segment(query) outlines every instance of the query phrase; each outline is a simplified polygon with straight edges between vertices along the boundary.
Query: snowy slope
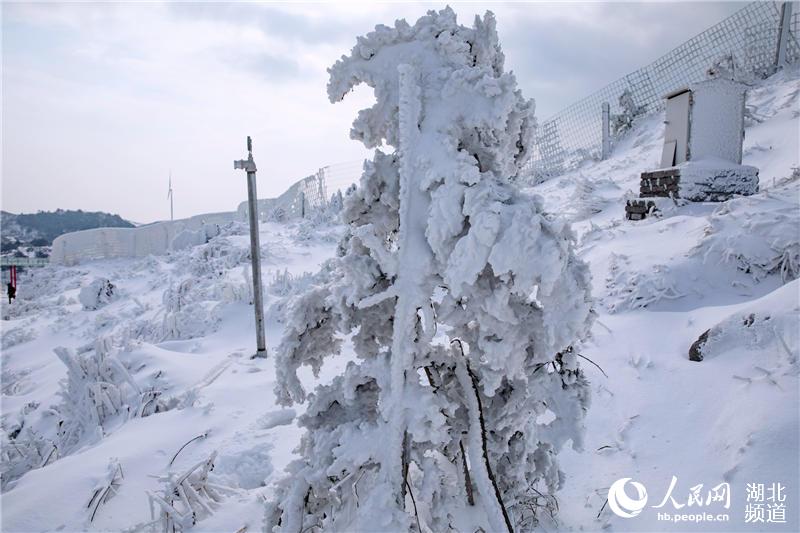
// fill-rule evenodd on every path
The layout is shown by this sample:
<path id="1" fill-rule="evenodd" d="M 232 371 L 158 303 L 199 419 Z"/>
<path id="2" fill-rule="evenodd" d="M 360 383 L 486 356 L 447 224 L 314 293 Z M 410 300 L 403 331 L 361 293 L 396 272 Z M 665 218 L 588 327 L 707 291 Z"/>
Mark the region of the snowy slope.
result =
<path id="1" fill-rule="evenodd" d="M 661 116 L 646 117 L 616 148 L 613 157 L 538 186 L 532 192 L 542 195 L 551 211 L 570 215 L 579 238 L 581 256 L 590 262 L 600 317 L 583 354 L 603 368 L 607 377 L 587 362 L 584 367 L 594 383 L 594 403 L 588 419 L 585 453 L 567 455 L 561 464 L 569 477 L 560 498 L 562 526 L 625 531 L 688 530 L 757 530 L 765 524 L 745 524 L 746 483 L 782 483 L 795 493 L 793 505 L 787 504 L 786 524 L 767 524 L 769 530 L 797 531 L 800 525 L 797 508 L 799 431 L 798 372 L 800 293 L 797 277 L 800 258 L 800 176 L 798 172 L 798 110 L 800 90 L 796 71 L 780 74 L 750 91 L 747 103 L 760 122 L 747 127 L 743 164 L 759 166 L 763 192 L 753 197 L 735 199 L 723 204 L 695 204 L 666 210 L 662 217 L 638 222 L 624 221 L 624 197 L 637 190 L 640 171 L 656 168 L 661 148 Z M 730 522 L 676 524 L 657 520 L 657 512 L 696 513 L 707 509 L 686 506 L 691 487 L 704 483 L 703 494 L 723 481 L 731 484 Z M 649 506 L 661 504 L 674 475 L 678 478 L 673 494 L 681 507 L 646 508 L 637 518 L 616 517 L 605 503 L 609 486 L 619 478 L 631 478 L 648 488 Z M 722 322 L 727 337 L 707 349 L 710 353 L 702 363 L 688 361 L 689 346 L 705 331 Z M 756 324 L 744 325 L 752 313 Z"/>
<path id="2" fill-rule="evenodd" d="M 623 221 L 624 198 L 638 187 L 639 172 L 655 168 L 660 155 L 663 116 L 646 117 L 615 147 L 614 156 L 533 188 L 551 212 L 572 218 L 580 253 L 591 267 L 598 318 L 591 338 L 582 349 L 583 366 L 594 387 L 584 452 L 562 452 L 566 483 L 559 495 L 558 528 L 614 531 L 799 530 L 798 387 L 798 292 L 800 183 L 798 155 L 798 71 L 780 74 L 749 91 L 750 115 L 743 162 L 761 168 L 762 194 L 718 204 L 697 204 L 665 210 L 662 217 L 636 222 Z M 153 476 L 181 473 L 218 452 L 209 480 L 222 487 L 194 531 L 259 531 L 265 502 L 299 440 L 295 411 L 275 406 L 273 358 L 251 360 L 253 312 L 249 302 L 248 239 L 245 226 L 232 222 L 208 243 L 161 258 L 89 262 L 73 268 L 50 267 L 21 275 L 17 302 L 2 302 L 2 372 L 3 490 L 0 500 L 3 531 L 137 530 L 151 521 L 147 493 L 163 494 L 163 482 Z M 139 394 L 162 391 L 156 403 L 109 417 L 102 435 L 84 434 L 73 448 L 55 452 L 49 443 L 58 439 L 53 408 L 62 410 L 59 384 L 68 371 L 52 350 L 65 346 L 84 358 L 105 349 L 126 367 Z M 325 221 L 261 225 L 263 269 L 265 273 L 268 342 L 273 348 L 281 336 L 281 319 L 292 296 L 315 281 L 310 274 L 335 253 L 340 227 Z M 691 487 L 703 483 L 703 492 L 725 481 L 731 484 L 730 522 L 677 524 L 658 520 L 657 511 L 680 512 L 671 504 L 652 510 L 664 497 L 673 475 L 678 479 L 672 496 L 685 505 Z M 745 524 L 745 484 L 782 482 L 788 489 L 786 524 Z M 609 485 L 628 476 L 648 487 L 649 505 L 636 518 L 618 518 L 605 503 Z M 105 483 L 112 460 L 118 461 L 124 475 L 116 494 L 94 511 L 90 496 Z M 80 290 L 100 278 L 114 284 L 113 295 L 90 311 L 79 298 Z M 689 346 L 710 328 L 704 362 L 688 361 Z M 346 354 L 325 365 L 320 379 L 328 379 L 347 363 Z M 551 532 L 557 526 L 543 517 L 542 528 Z M 108 348 L 96 348 L 97 339 L 107 339 Z"/>
<path id="3" fill-rule="evenodd" d="M 52 352 L 57 345 L 79 349 L 99 337 L 112 338 L 120 347 L 120 359 L 143 389 L 150 385 L 162 391 L 168 410 L 150 416 L 114 421 L 99 441 L 91 441 L 73 453 L 6 485 L 2 497 L 3 531 L 30 531 L 63 527 L 71 531 L 90 527 L 87 505 L 97 481 L 105 477 L 110 458 L 118 458 L 125 477 L 118 494 L 99 510 L 90 528 L 101 530 L 116 530 L 149 521 L 147 491 L 159 490 L 159 482 L 151 476 L 165 473 L 174 454 L 188 440 L 207 432 L 208 436 L 185 447 L 171 468 L 178 472 L 220 450 L 213 476 L 220 484 L 240 489 L 227 496 L 223 507 L 202 525 L 209 530 L 258 529 L 263 503 L 253 490 L 283 469 L 299 436 L 291 424 L 296 413 L 275 407 L 272 392 L 274 375 L 271 360 L 251 360 L 253 312 L 248 302 L 248 239 L 244 226 L 232 224 L 208 245 L 163 258 L 93 262 L 74 269 L 46 268 L 21 278 L 18 300 L 11 306 L 3 305 L 3 428 L 7 434 L 25 424 L 17 439 L 30 441 L 29 428 L 46 440 L 53 437 L 53 417 L 47 407 L 59 404 L 58 383 L 67 370 Z M 339 229 L 314 229 L 314 242 L 309 242 L 307 225 L 282 226 L 264 223 L 261 230 L 268 313 L 267 335 L 271 344 L 279 338 L 280 301 L 304 282 L 304 273 L 316 271 L 322 261 L 332 256 Z M 98 277 L 111 279 L 119 296 L 96 311 L 86 311 L 78 301 L 79 289 Z M 181 302 L 179 311 L 167 301 L 174 293 Z"/>

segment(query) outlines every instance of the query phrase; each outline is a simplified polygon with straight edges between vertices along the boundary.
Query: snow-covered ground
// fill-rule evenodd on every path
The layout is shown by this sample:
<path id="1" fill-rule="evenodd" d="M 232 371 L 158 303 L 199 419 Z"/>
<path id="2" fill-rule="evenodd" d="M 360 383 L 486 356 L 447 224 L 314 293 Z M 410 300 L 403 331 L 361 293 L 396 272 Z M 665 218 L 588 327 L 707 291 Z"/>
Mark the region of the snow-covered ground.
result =
<path id="1" fill-rule="evenodd" d="M 661 217 L 635 222 L 624 221 L 624 199 L 638 190 L 639 172 L 656 168 L 661 152 L 663 116 L 646 117 L 615 148 L 613 157 L 532 188 L 551 213 L 572 219 L 580 255 L 590 264 L 598 321 L 580 355 L 594 392 L 583 452 L 564 451 L 560 464 L 566 475 L 555 523 L 543 518 L 541 528 L 626 531 L 800 531 L 798 354 L 800 350 L 800 177 L 798 157 L 799 72 L 781 73 L 749 91 L 744 163 L 760 168 L 762 193 L 717 204 L 695 204 L 665 209 Z M 273 358 L 250 359 L 254 344 L 246 226 L 231 222 L 210 243 L 156 258 L 89 262 L 73 267 L 50 267 L 21 274 L 17 301 L 2 304 L 2 531 L 138 530 L 152 521 L 148 494 L 165 497 L 171 474 L 181 475 L 216 453 L 211 492 L 198 496 L 210 509 L 200 515 L 195 531 L 259 531 L 272 484 L 281 478 L 301 435 L 294 421 L 301 410 L 280 408 L 275 402 Z M 342 228 L 324 220 L 260 225 L 269 345 L 278 345 L 287 304 L 315 279 L 310 275 L 334 254 Z M 87 433 L 79 419 L 59 428 L 56 423 L 79 397 L 81 366 L 70 373 L 53 349 L 64 346 L 60 356 L 102 360 L 98 372 L 110 380 L 102 434 Z M 747 483 L 785 485 L 785 523 L 745 523 Z M 605 502 L 611 483 L 627 477 L 646 486 L 649 503 L 636 518 L 617 517 Z M 728 522 L 679 523 L 659 520 L 658 514 L 728 513 Z M 706 501 L 707 492 L 723 483 L 730 483 L 731 503 Z M 321 380 L 337 374 L 348 361 L 349 350 L 324 365 Z M 688 361 L 689 347 L 709 329 L 702 362 Z M 693 489 L 703 497 L 703 506 L 686 504 Z M 666 496 L 674 475 L 673 499 L 656 508 Z"/>
<path id="2" fill-rule="evenodd" d="M 800 496 L 798 367 L 800 314 L 800 288 L 797 268 L 800 257 L 800 187 L 798 130 L 800 110 L 800 91 L 796 71 L 779 75 L 749 92 L 747 104 L 760 122 L 747 126 L 743 162 L 760 168 L 761 194 L 717 204 L 693 204 L 668 210 L 663 217 L 636 222 L 623 221 L 623 196 L 637 190 L 640 171 L 656 168 L 660 156 L 662 115 L 648 117 L 618 145 L 612 158 L 535 187 L 551 211 L 571 215 L 578 238 L 580 255 L 590 263 L 599 318 L 583 354 L 603 368 L 607 377 L 585 360 L 584 367 L 594 383 L 593 405 L 587 420 L 586 451 L 561 457 L 568 478 L 560 499 L 562 525 L 576 528 L 642 531 L 678 530 L 759 531 L 799 531 Z M 745 523 L 747 483 L 781 483 L 787 487 L 786 524 Z M 628 477 L 648 488 L 648 505 L 637 518 L 618 518 L 604 505 L 611 482 Z M 702 483 L 701 495 L 723 482 L 731 484 L 731 507 L 686 505 L 692 487 Z M 730 521 L 675 524 L 658 520 L 658 512 L 693 514 L 705 512 L 729 514 Z M 700 363 L 687 360 L 690 347 L 704 331 L 713 328 L 706 359 Z M 674 475 L 678 479 L 672 494 L 682 508 L 677 510 L 671 501 L 659 509 Z"/>

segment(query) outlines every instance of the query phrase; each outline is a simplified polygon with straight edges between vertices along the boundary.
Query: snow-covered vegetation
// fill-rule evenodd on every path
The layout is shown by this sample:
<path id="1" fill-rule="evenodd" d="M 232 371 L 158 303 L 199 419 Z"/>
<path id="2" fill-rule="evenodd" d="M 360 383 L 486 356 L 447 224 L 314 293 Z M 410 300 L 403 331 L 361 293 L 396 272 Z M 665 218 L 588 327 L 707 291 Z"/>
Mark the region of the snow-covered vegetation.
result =
<path id="1" fill-rule="evenodd" d="M 606 505 L 607 488 L 619 478 L 634 477 L 659 501 L 675 475 L 675 498 L 685 501 L 693 486 L 731 483 L 730 522 L 703 524 L 702 530 L 744 530 L 745 484 L 780 482 L 797 493 L 799 419 L 800 163 L 797 150 L 800 71 L 791 68 L 750 87 L 743 163 L 760 169 L 761 192 L 723 202 L 664 206 L 659 215 L 636 222 L 624 220 L 624 202 L 638 187 L 639 173 L 659 165 L 664 117 L 633 114 L 611 157 L 524 190 L 508 183 L 524 160 L 531 109 L 505 71 L 491 16 L 464 28 L 448 10 L 368 35 L 332 69 L 329 93 L 335 101 L 360 82 L 375 88 L 377 103 L 355 120 L 354 136 L 369 146 L 389 145 L 366 164 L 360 185 L 330 211 L 302 221 L 262 222 L 260 228 L 270 358 L 251 359 L 254 341 L 247 226 L 233 221 L 165 256 L 94 261 L 21 272 L 16 302 L 2 302 L 2 529 L 9 531 L 258 531 L 381 530 L 470 531 L 533 530 L 697 530 L 697 526 L 659 521 L 653 508 L 633 519 L 618 518 Z M 796 501 L 787 501 L 786 524 L 772 524 L 773 531 L 798 531 L 800 522 Z"/>
<path id="2" fill-rule="evenodd" d="M 532 102 L 521 97 L 512 74 L 505 73 L 493 17 L 489 13 L 471 28 L 458 25 L 452 9 L 429 13 L 411 27 L 403 20 L 358 39 L 357 46 L 330 69 L 329 97 L 337 102 L 358 82 L 374 87 L 377 103 L 358 115 L 351 136 L 374 148 L 385 138 L 392 152 L 377 151 L 365 168 L 359 188 L 345 198 L 342 217 L 347 226 L 340 257 L 326 265 L 326 276 L 293 305 L 276 358 L 276 396 L 286 406 L 308 400 L 307 411 L 298 422 L 306 431 L 298 451 L 303 458 L 294 464 L 266 520 L 277 531 L 294 531 L 308 527 L 329 530 L 509 530 L 535 525 L 563 481 L 556 456 L 566 442 L 581 447 L 583 419 L 589 406 L 588 384 L 576 360 L 580 341 L 588 334 L 591 312 L 587 268 L 572 252 L 572 235 L 563 220 L 546 218 L 538 201 L 510 184 L 528 159 L 534 121 Z M 343 371 L 308 395 L 296 372 L 304 364 L 318 376 L 327 358 L 342 353 L 342 339 L 351 335 L 355 357 Z"/>

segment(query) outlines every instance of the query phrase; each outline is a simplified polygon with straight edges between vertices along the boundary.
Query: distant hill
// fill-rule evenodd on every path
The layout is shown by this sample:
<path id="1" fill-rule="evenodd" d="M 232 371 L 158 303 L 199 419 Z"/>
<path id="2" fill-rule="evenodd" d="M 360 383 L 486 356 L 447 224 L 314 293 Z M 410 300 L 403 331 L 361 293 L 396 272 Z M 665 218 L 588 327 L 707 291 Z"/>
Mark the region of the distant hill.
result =
<path id="1" fill-rule="evenodd" d="M 101 227 L 135 227 L 132 223 L 123 219 L 119 215 L 100 212 L 87 212 L 80 210 L 65 210 L 60 209 L 51 212 L 42 211 L 32 214 L 15 214 L 4 211 L 0 212 L 0 234 L 2 238 L 2 251 L 10 251 L 20 245 L 37 246 L 49 246 L 56 237 L 65 233 Z"/>

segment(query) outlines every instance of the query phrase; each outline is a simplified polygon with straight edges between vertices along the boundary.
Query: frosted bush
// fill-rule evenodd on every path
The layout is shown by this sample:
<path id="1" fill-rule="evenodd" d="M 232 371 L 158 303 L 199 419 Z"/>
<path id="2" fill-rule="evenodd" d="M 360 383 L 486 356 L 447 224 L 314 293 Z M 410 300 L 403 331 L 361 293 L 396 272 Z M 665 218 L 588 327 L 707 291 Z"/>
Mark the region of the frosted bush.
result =
<path id="1" fill-rule="evenodd" d="M 223 500 L 222 491 L 227 489 L 209 482 L 209 473 L 213 470 L 217 452 L 213 452 L 209 458 L 196 464 L 181 474 L 172 473 L 158 478 L 163 485 L 163 489 L 160 494 L 148 492 L 151 517 L 154 524 L 160 523 L 162 531 L 175 533 L 190 529 L 199 521 L 213 514 L 215 507 Z"/>
<path id="2" fill-rule="evenodd" d="M 118 358 L 109 338 L 97 340 L 94 350 L 84 355 L 79 355 L 70 349 L 59 347 L 54 350 L 57 356 L 67 368 L 67 376 L 61 383 L 60 396 L 62 401 L 56 408 L 60 418 L 58 425 L 57 446 L 61 457 L 88 441 L 95 441 L 103 436 L 105 427 L 115 421 L 121 421 L 135 415 L 143 395 L 126 368 Z"/>
<path id="3" fill-rule="evenodd" d="M 613 115 L 611 127 L 615 137 L 619 137 L 631 129 L 636 118 L 643 115 L 646 111 L 646 106 L 637 105 L 630 90 L 626 89 L 619 97 L 618 102 L 621 111 L 618 115 Z"/>
<path id="4" fill-rule="evenodd" d="M 608 205 L 609 200 L 600 193 L 605 189 L 610 189 L 616 192 L 619 188 L 612 181 L 606 178 L 588 178 L 580 174 L 575 180 L 575 188 L 571 196 L 568 204 L 570 207 L 570 219 L 574 221 L 578 221 L 586 219 L 602 211 Z"/>
<path id="5" fill-rule="evenodd" d="M 752 276 L 755 281 L 760 281 L 770 275 L 778 275 L 784 283 L 800 277 L 800 206 L 796 198 L 775 198 L 765 194 L 753 197 L 736 199 L 722 204 L 710 217 L 703 239 L 693 252 L 702 257 L 706 263 L 727 263 Z"/>
<path id="6" fill-rule="evenodd" d="M 6 350 L 14 346 L 28 342 L 36 338 L 36 330 L 22 326 L 9 329 L 3 328 L 2 335 L 0 342 L 3 350 Z"/>
<path id="7" fill-rule="evenodd" d="M 108 279 L 102 278 L 97 278 L 81 289 L 79 295 L 79 300 L 85 310 L 96 310 L 108 304 L 117 297 L 116 287 Z"/>
<path id="8" fill-rule="evenodd" d="M 164 314 L 162 325 L 162 340 L 173 339 L 189 339 L 205 335 L 216 330 L 221 320 L 217 309 L 218 302 L 212 300 L 205 292 L 213 289 L 214 285 L 209 283 L 203 283 L 203 279 L 188 278 L 176 285 L 171 285 L 164 293 L 162 299 Z M 239 297 L 243 296 L 239 290 Z"/>
<path id="9" fill-rule="evenodd" d="M 224 236 L 211 241 L 209 244 L 191 249 L 188 258 L 183 257 L 181 262 L 188 263 L 189 273 L 196 277 L 211 277 L 218 278 L 226 271 L 249 261 L 249 248 L 233 245 Z"/>
<path id="10" fill-rule="evenodd" d="M 312 282 L 313 276 L 310 272 L 305 272 L 300 275 L 293 275 L 286 269 L 283 271 L 274 271 L 267 287 L 268 292 L 277 296 L 285 297 L 293 293 L 301 292 Z"/>
<path id="11" fill-rule="evenodd" d="M 54 443 L 40 435 L 31 428 L 18 426 L 10 432 L 3 430 L 2 435 L 2 446 L 0 446 L 0 486 L 5 490 L 9 484 L 30 470 L 41 467 L 55 459 L 52 455 L 56 453 Z"/>
<path id="12" fill-rule="evenodd" d="M 301 244 L 308 244 L 316 242 L 337 242 L 341 237 L 341 228 L 339 221 L 343 200 L 340 193 L 334 194 L 330 203 L 307 213 L 305 217 L 292 222 L 289 226 L 292 232 L 291 236 L 294 242 Z"/>
<path id="13" fill-rule="evenodd" d="M 39 468 L 74 452 L 83 446 L 97 441 L 127 419 L 138 416 L 146 416 L 155 412 L 161 407 L 157 393 L 153 391 L 142 391 L 118 357 L 118 351 L 109 337 L 96 340 L 92 348 L 82 348 L 77 351 L 59 347 L 53 351 L 67 368 L 67 377 L 61 381 L 58 395 L 61 401 L 38 418 L 31 415 L 38 408 L 38 404 L 26 406 L 18 415 L 20 420 L 18 426 L 4 433 L 2 460 L 3 486 L 32 469 Z"/>
<path id="14" fill-rule="evenodd" d="M 276 352 L 276 395 L 281 403 L 309 402 L 299 423 L 306 431 L 298 450 L 301 455 L 268 508 L 267 523 L 274 531 L 333 530 L 505 530 L 536 524 L 540 494 L 554 495 L 563 482 L 556 455 L 566 442 L 581 449 L 582 421 L 589 404 L 589 390 L 571 347 L 586 335 L 591 322 L 588 271 L 572 252 L 573 236 L 563 220 L 544 216 L 538 200 L 521 194 L 512 183 L 531 154 L 534 102 L 522 98 L 513 75 L 505 72 L 493 16 L 489 12 L 471 28 L 457 24 L 454 11 L 429 12 L 412 26 L 402 20 L 358 38 L 355 48 L 330 69 L 329 98 L 338 102 L 359 82 L 373 87 L 377 102 L 355 119 L 350 136 L 372 149 L 386 143 L 393 151 L 378 150 L 364 168 L 359 187 L 345 196 L 341 217 L 348 227 L 336 260 L 290 309 L 283 340 Z M 307 394 L 296 374 L 301 365 L 318 374 L 326 358 L 340 351 L 343 336 L 350 334 L 356 356 L 338 376 Z M 537 423 L 537 414 L 551 413 L 549 424 Z"/>
<path id="15" fill-rule="evenodd" d="M 328 211 L 333 219 L 338 218 L 339 214 L 343 208 L 343 194 L 341 190 L 337 190 L 331 197 L 327 207 Z"/>
<path id="16" fill-rule="evenodd" d="M 671 300 L 680 298 L 685 295 L 677 288 L 674 277 L 669 267 L 665 265 L 654 265 L 648 269 L 632 271 L 628 266 L 628 257 L 612 253 L 609 266 L 609 274 L 606 280 L 606 296 L 604 300 L 607 309 L 612 313 L 629 310 L 641 309 L 664 300 Z"/>

